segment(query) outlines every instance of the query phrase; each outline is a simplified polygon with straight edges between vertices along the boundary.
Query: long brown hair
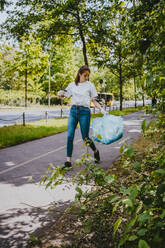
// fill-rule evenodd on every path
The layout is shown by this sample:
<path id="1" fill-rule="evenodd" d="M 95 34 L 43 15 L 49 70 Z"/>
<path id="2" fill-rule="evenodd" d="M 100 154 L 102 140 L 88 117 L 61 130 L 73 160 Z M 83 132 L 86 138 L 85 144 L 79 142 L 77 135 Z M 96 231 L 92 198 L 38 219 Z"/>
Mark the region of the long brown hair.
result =
<path id="1" fill-rule="evenodd" d="M 86 71 L 89 71 L 90 74 L 90 70 L 88 66 L 87 65 L 83 65 L 82 68 L 81 66 L 77 73 L 77 75 L 75 79 L 75 83 L 77 86 L 80 81 L 80 75 L 78 74 L 82 74 Z"/>

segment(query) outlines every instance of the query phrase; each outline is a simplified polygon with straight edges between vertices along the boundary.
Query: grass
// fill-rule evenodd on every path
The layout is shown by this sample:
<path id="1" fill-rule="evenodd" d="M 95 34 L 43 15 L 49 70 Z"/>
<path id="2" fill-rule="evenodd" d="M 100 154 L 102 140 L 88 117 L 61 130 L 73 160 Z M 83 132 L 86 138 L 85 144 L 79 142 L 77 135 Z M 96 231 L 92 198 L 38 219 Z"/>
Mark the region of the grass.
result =
<path id="1" fill-rule="evenodd" d="M 145 109 L 142 107 L 139 107 L 135 108 L 131 108 L 123 109 L 122 111 L 118 110 L 113 110 L 108 113 L 110 114 L 117 115 L 118 116 L 122 116 L 136 112 Z M 92 116 L 93 118 L 100 117 L 103 115 L 100 113 L 93 114 L 92 112 Z"/>
<path id="2" fill-rule="evenodd" d="M 67 118 L 63 119 L 50 120 L 47 124 L 43 121 L 41 121 L 35 122 L 31 124 L 27 124 L 26 126 L 18 125 L 7 126 L 0 128 L 0 148 L 3 148 L 26 142 L 32 140 L 45 137 L 59 133 L 67 130 Z"/>
<path id="3" fill-rule="evenodd" d="M 19 125 L 5 126 L 0 128 L 0 148 L 3 148 L 23 143 L 32 140 L 56 134 L 67 130 L 67 118 L 62 118 L 60 119 L 49 119 L 47 124 L 44 120 L 28 123 L 27 122 L 26 126 Z M 110 114 L 123 116 L 124 115 L 136 112 L 142 109 L 143 108 L 139 107 L 137 108 L 133 108 L 125 109 L 122 111 L 118 110 L 114 110 L 110 112 Z M 100 117 L 103 115 L 100 113 L 93 114 L 92 112 L 92 116 L 91 120 L 96 117 Z"/>

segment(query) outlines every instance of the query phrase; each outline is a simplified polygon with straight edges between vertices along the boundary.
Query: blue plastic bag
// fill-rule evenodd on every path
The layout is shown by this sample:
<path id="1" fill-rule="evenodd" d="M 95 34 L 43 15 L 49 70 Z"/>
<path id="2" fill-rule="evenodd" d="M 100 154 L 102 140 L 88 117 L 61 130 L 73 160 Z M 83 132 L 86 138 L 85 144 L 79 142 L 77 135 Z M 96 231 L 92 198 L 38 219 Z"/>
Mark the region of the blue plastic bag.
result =
<path id="1" fill-rule="evenodd" d="M 99 142 L 103 144 L 109 144 L 114 142 L 121 138 L 123 135 L 123 121 L 122 117 L 118 116 L 110 115 L 107 114 L 102 117 L 93 119 L 92 124 L 92 135 L 94 140 Z"/>

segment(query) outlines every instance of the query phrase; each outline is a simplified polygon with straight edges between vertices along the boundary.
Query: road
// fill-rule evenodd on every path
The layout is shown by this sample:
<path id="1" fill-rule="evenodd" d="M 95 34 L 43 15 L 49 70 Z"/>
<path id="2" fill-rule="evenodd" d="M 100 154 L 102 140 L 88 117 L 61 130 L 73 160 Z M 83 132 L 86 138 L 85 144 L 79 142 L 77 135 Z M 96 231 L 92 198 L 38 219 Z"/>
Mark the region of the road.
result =
<path id="1" fill-rule="evenodd" d="M 12 110 L 14 111 L 8 111 L 13 109 L 6 108 L 6 110 L 4 107 L 3 111 L 0 111 L 0 127 L 7 125 L 17 124 L 19 123 L 23 123 L 23 113 L 25 113 L 25 121 L 28 122 L 36 121 L 41 120 L 48 118 L 58 118 L 62 116 L 63 117 L 67 117 L 69 113 L 69 108 L 65 107 L 62 108 L 62 115 L 61 112 L 61 108 L 52 108 L 52 106 L 49 110 L 49 108 L 35 109 L 27 108 L 29 109 L 20 108 L 16 108 Z M 123 108 L 134 107 L 134 101 L 125 101 L 123 104 Z M 114 104 L 115 105 L 110 108 L 112 109 L 119 109 L 119 102 L 116 101 Z M 137 101 L 137 106 L 142 106 L 142 101 Z M 91 109 L 92 112 L 98 112 L 98 110 L 96 109 Z M 146 100 L 146 104 L 150 104 L 151 101 L 150 100 Z M 107 110 L 109 110 L 109 107 L 107 107 Z"/>
<path id="2" fill-rule="evenodd" d="M 23 112 L 25 115 L 25 122 L 30 122 L 42 120 L 46 120 L 46 118 L 57 118 L 61 117 L 61 109 L 44 109 L 25 109 L 23 108 L 19 110 L 16 109 L 12 111 L 9 111 L 9 109 L 4 112 L 1 111 L 0 114 L 0 127 L 2 127 L 6 125 L 10 125 L 23 123 Z M 69 110 L 69 108 L 63 108 L 62 111 L 62 117 L 64 117 L 68 116 Z"/>
<path id="3" fill-rule="evenodd" d="M 56 220 L 58 211 L 62 211 L 74 200 L 75 188 L 70 184 L 63 184 L 52 190 L 45 190 L 45 187 L 39 183 L 50 163 L 61 166 L 65 162 L 66 136 L 66 132 L 63 133 L 40 139 L 0 150 L 0 248 L 23 248 L 27 247 L 27 241 L 30 233 L 36 230 L 40 230 Z M 105 169 L 112 167 L 113 162 L 118 158 L 120 154 L 119 150 L 121 145 L 125 138 L 129 138 L 130 142 L 138 137 L 141 131 L 141 124 L 144 118 L 149 118 L 148 114 L 143 116 L 142 112 L 137 112 L 123 117 L 124 123 L 124 135 L 122 139 L 109 145 L 102 145 L 96 142 L 96 145 L 100 151 L 101 159 L 99 166 Z M 85 148 L 83 145 L 81 138 L 80 130 L 77 128 L 74 143 L 73 162 L 85 152 Z M 56 203 L 56 211 L 52 213 L 49 213 L 49 208 L 54 203 Z M 75 168 L 68 174 L 68 178 L 76 173 L 79 169 Z"/>

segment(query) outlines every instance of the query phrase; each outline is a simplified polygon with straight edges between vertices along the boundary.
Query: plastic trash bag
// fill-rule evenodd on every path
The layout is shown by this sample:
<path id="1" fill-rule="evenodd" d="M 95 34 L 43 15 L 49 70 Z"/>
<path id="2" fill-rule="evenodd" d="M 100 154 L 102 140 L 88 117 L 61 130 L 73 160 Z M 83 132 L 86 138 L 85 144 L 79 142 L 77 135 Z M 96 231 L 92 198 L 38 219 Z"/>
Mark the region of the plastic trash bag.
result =
<path id="1" fill-rule="evenodd" d="M 118 116 L 110 115 L 107 114 L 102 117 L 93 119 L 92 124 L 92 135 L 94 140 L 99 142 L 103 144 L 109 144 L 114 142 L 121 138 L 123 135 L 123 121 L 122 117 Z"/>

